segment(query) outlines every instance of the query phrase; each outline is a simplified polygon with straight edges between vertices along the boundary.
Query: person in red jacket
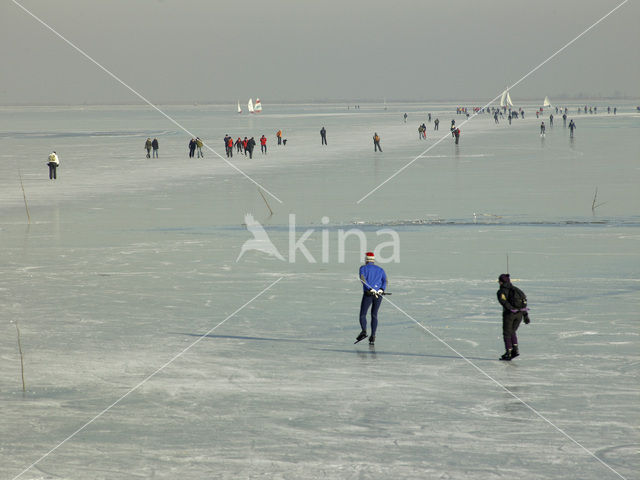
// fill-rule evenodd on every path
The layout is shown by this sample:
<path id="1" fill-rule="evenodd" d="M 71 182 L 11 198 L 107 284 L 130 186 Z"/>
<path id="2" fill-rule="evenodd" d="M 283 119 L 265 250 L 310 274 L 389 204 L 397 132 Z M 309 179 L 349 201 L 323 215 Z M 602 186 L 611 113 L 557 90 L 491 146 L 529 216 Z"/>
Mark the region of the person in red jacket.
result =
<path id="1" fill-rule="evenodd" d="M 244 137 L 244 141 L 243 139 L 242 143 L 245 156 L 247 155 L 247 151 L 248 141 L 247 137 Z"/>
<path id="2" fill-rule="evenodd" d="M 235 143 L 235 144 L 237 151 L 237 152 L 241 152 L 243 147 L 242 140 L 239 136 L 238 138 Z"/>
<path id="3" fill-rule="evenodd" d="M 261 148 L 261 152 L 264 154 L 268 153 L 267 152 L 267 147 L 266 145 L 267 139 L 263 134 L 261 138 L 260 137 Z"/>
<path id="4" fill-rule="evenodd" d="M 230 135 L 227 140 L 227 147 L 228 155 L 229 157 L 233 157 L 234 143 L 233 139 Z"/>

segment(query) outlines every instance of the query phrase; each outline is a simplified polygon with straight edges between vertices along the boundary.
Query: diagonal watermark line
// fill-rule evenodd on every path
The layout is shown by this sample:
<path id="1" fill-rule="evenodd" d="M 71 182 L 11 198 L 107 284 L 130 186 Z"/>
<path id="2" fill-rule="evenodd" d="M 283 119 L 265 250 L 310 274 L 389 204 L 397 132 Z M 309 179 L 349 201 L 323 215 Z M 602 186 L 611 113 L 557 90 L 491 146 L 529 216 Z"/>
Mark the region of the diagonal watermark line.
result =
<path id="1" fill-rule="evenodd" d="M 518 85 L 535 72 L 559 54 L 616 11 L 630 0 L 624 0 L 618 5 L 559 49 L 535 67 L 513 84 L 506 89 L 508 90 Z M 359 204 L 383 186 L 402 172 L 450 135 L 446 133 L 444 136 L 421 153 L 368 193 L 357 201 L 356 204 Z M 478 115 L 480 110 L 479 110 L 471 116 L 463 121 L 460 125 L 461 127 Z M 486 109 L 502 95 L 500 94 L 480 109 Z"/>
<path id="2" fill-rule="evenodd" d="M 488 379 L 521 403 L 533 413 L 556 430 L 565 437 L 616 475 L 623 480 L 626 480 L 626 478 L 584 446 L 563 430 L 525 401 L 473 362 L 459 352 L 447 342 L 434 333 L 385 296 L 385 301 L 389 302 L 391 305 L 430 335 L 449 349 L 459 357 L 470 365 Z"/>
<path id="3" fill-rule="evenodd" d="M 173 118 L 162 110 L 104 66 L 97 61 L 79 47 L 65 37 L 40 18 L 17 1 L 12 0 L 13 3 L 70 46 L 75 50 L 94 64 L 140 99 L 158 112 L 180 129 L 195 139 L 195 135 Z M 256 181 L 235 165 L 226 159 L 213 149 L 203 142 L 203 144 L 206 148 L 255 185 L 260 188 L 277 201 L 282 204 L 283 202 L 278 197 Z"/>
<path id="4" fill-rule="evenodd" d="M 131 394 L 147 382 L 188 351 L 203 339 L 262 295 L 283 279 L 285 277 L 280 277 L 265 288 L 230 314 L 223 320 L 199 337 L 193 342 L 181 351 L 175 355 L 168 361 L 129 390 L 114 402 L 96 415 L 35 461 L 11 480 L 16 480 L 54 452 L 68 441 L 97 420 Z"/>

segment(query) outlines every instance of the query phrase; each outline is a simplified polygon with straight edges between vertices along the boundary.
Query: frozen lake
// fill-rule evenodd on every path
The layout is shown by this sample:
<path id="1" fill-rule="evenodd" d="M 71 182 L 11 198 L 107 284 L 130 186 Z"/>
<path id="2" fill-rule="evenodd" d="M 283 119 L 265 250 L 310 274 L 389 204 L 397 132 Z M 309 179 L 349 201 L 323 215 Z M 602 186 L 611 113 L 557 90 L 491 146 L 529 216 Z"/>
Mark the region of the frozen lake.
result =
<path id="1" fill-rule="evenodd" d="M 452 105 L 363 105 L 359 111 L 342 105 L 267 106 L 261 116 L 235 115 L 233 108 L 170 106 L 164 111 L 222 155 L 223 135 L 268 137 L 268 155 L 233 156 L 234 163 L 283 202 L 267 196 L 272 216 L 255 186 L 207 150 L 204 159 L 187 159 L 188 135 L 148 107 L 1 108 L 0 141 L 4 174 L 0 180 L 0 305 L 4 313 L 0 338 L 0 479 L 51 479 L 212 478 L 359 479 L 640 478 L 640 314 L 640 119 L 633 104 L 618 105 L 618 115 L 575 113 L 577 105 L 568 106 L 578 128 L 572 141 L 558 114 L 542 139 L 533 109 L 510 126 L 484 114 L 463 125 L 460 146 L 448 137 L 363 201 L 359 200 L 447 134 L 451 120 L 464 121 Z M 400 261 L 384 264 L 393 296 L 382 304 L 376 345 L 352 344 L 358 331 L 360 245 L 355 235 L 345 240 L 344 262 L 339 255 L 340 233 L 355 228 L 362 230 L 369 250 L 390 238 L 379 231 L 389 228 L 398 234 Z M 496 278 L 505 270 L 508 253 L 510 272 L 529 297 L 532 323 L 519 329 L 521 356 L 509 364 L 497 360 L 503 350 Z M 285 261 L 251 250 L 236 261 L 250 235 L 243 223 L 247 212 L 261 223 Z M 290 252 L 290 215 L 295 215 L 295 240 L 311 230 L 304 244 L 315 263 L 297 249 L 295 263 Z M 47 179 L 46 156 L 55 149 L 62 160 L 57 182 Z M 426 120 L 426 111 L 441 120 L 439 133 L 427 122 L 427 141 L 418 139 L 417 126 Z M 145 159 L 144 140 L 159 137 L 160 159 Z M 21 332 L 26 388 L 23 395 L 15 320 Z M 32 219 L 28 226 L 18 171 L 22 177 Z M 372 132 L 381 134 L 383 153 L 373 154 Z M 286 147 L 274 145 L 278 128 L 288 140 Z M 320 127 L 328 129 L 328 146 L 320 147 Z M 599 206 L 592 212 L 595 188 Z"/>

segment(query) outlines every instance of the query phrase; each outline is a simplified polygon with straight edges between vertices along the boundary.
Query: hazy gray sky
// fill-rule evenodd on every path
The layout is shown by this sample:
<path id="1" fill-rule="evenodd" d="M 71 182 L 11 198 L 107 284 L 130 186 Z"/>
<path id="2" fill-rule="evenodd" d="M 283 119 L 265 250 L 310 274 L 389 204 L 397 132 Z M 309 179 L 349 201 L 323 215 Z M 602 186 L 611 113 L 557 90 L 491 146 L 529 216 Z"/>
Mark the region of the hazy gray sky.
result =
<path id="1" fill-rule="evenodd" d="M 306 100 L 393 99 L 439 100 L 443 99 L 490 100 L 507 85 L 511 84 L 621 2 L 616 0 L 452 0 L 448 1 L 304 0 L 108 0 L 18 0 L 23 5 L 154 103 L 233 102 L 259 96 L 263 103 Z M 61 104 L 140 103 L 137 98 L 8 0 L 0 5 L 1 57 L 0 104 Z M 640 6 L 632 0 L 512 91 L 514 99 L 579 94 L 640 96 Z"/>

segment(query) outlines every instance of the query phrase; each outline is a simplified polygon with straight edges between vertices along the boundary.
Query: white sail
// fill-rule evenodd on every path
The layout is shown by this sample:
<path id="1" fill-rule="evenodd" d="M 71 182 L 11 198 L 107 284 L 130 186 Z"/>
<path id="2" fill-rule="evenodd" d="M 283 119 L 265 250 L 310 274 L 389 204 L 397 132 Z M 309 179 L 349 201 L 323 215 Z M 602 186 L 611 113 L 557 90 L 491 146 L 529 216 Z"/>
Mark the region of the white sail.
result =
<path id="1" fill-rule="evenodd" d="M 546 95 L 543 103 L 543 107 L 551 107 L 551 104 L 549 99 Z"/>
<path id="2" fill-rule="evenodd" d="M 259 98 L 256 99 L 255 109 L 255 113 L 260 113 L 262 110 L 262 106 Z"/>
<path id="3" fill-rule="evenodd" d="M 242 113 L 242 109 L 241 109 L 239 101 L 238 100 L 237 107 L 237 111 L 238 113 Z"/>
<path id="4" fill-rule="evenodd" d="M 254 113 L 254 108 L 252 99 L 250 98 L 248 102 L 247 108 L 248 106 L 248 112 L 250 113 Z"/>
<path id="5" fill-rule="evenodd" d="M 500 106 L 502 107 L 506 106 L 505 101 L 507 94 L 507 90 L 506 90 L 502 92 L 502 95 L 500 101 Z"/>
<path id="6" fill-rule="evenodd" d="M 509 106 L 514 106 L 513 104 L 509 93 L 507 89 L 506 94 L 506 105 Z"/>

